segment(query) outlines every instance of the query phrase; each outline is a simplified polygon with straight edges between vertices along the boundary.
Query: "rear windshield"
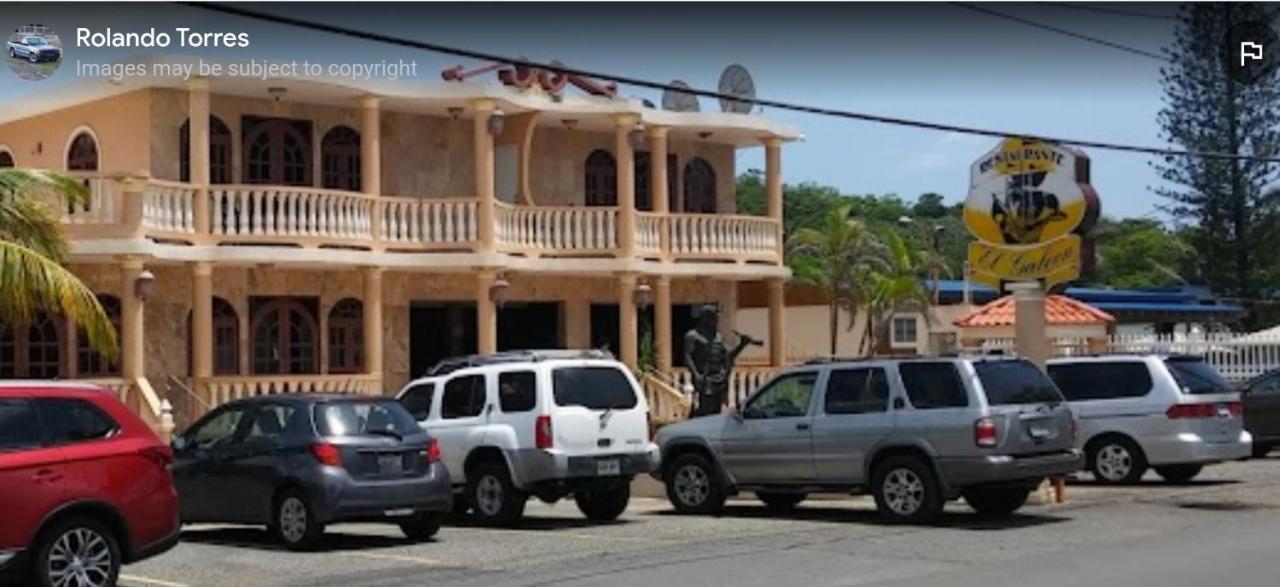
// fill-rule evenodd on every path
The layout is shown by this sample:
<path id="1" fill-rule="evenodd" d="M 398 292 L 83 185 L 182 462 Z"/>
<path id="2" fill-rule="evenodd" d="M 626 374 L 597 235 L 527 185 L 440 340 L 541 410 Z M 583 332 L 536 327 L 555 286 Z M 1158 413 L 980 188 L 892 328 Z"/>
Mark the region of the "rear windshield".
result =
<path id="1" fill-rule="evenodd" d="M 557 369 L 553 372 L 553 394 L 557 406 L 580 406 L 595 410 L 620 409 L 629 409 L 637 406 L 637 398 L 629 380 L 619 369 L 612 367 L 569 367 Z"/>
<path id="2" fill-rule="evenodd" d="M 417 424 L 401 404 L 393 400 L 347 401 L 336 401 L 319 404 L 315 409 L 317 429 L 322 436 L 367 436 L 372 435 L 402 437 L 421 431 Z"/>
<path id="3" fill-rule="evenodd" d="M 1171 358 L 1164 361 L 1183 393 L 1194 394 L 1207 394 L 1232 393 L 1236 391 L 1212 366 L 1201 360 L 1193 359 L 1179 359 Z"/>
<path id="4" fill-rule="evenodd" d="M 1039 403 L 1057 403 L 1063 401 L 1062 396 L 1049 378 L 1030 362 L 1019 360 L 1009 361 L 984 361 L 975 363 L 974 368 L 986 394 L 989 405 L 1005 405 Z"/>

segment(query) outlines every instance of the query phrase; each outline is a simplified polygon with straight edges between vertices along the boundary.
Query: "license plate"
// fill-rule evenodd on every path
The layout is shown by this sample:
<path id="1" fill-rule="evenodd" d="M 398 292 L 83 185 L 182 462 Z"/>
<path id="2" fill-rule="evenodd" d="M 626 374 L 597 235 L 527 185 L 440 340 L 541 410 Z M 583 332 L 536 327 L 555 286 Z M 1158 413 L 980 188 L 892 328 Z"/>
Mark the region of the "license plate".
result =
<path id="1" fill-rule="evenodd" d="M 401 455 L 395 454 L 390 455 L 378 455 L 378 464 L 380 472 L 385 473 L 398 472 L 402 469 L 403 461 Z"/>
<path id="2" fill-rule="evenodd" d="M 603 460 L 597 461 L 597 475 L 602 476 L 613 476 L 620 475 L 621 469 L 619 460 L 613 459 L 611 460 Z"/>
<path id="3" fill-rule="evenodd" d="M 1218 404 L 1216 409 L 1217 417 L 1222 418 L 1231 418 L 1232 414 L 1229 408 L 1226 404 Z"/>
<path id="4" fill-rule="evenodd" d="M 1038 440 L 1046 439 L 1051 436 L 1051 432 L 1049 428 L 1041 425 L 1031 425 L 1029 428 L 1029 433 L 1032 438 Z"/>
<path id="5" fill-rule="evenodd" d="M 387 517 L 402 517 L 411 516 L 415 511 L 411 508 L 404 508 L 400 509 L 385 510 L 383 514 Z"/>

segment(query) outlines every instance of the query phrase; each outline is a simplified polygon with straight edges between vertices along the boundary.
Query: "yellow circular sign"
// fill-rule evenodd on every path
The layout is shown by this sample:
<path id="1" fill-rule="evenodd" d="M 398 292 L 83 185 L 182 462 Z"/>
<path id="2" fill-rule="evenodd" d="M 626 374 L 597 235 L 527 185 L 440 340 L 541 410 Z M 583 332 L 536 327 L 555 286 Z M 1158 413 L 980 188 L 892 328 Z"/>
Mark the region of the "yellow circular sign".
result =
<path id="1" fill-rule="evenodd" d="M 988 243 L 1010 245 L 1033 245 L 1052 241 L 1072 232 L 1084 219 L 1086 212 L 1085 194 L 1077 179 L 1075 157 L 1069 150 L 1044 142 L 1010 138 L 975 162 L 971 168 L 971 185 L 964 209 L 964 220 L 970 231 L 980 240 Z"/>

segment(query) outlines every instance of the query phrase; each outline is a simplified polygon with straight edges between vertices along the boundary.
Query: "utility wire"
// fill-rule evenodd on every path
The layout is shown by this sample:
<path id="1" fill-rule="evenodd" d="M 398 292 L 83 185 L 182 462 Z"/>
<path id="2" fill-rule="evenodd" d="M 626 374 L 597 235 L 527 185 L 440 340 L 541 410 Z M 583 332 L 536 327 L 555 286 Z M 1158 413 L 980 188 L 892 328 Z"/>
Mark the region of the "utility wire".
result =
<path id="1" fill-rule="evenodd" d="M 1280 157 L 1267 157 L 1227 153 L 1180 150 L 1089 140 L 1075 139 L 965 126 L 850 111 L 833 108 L 759 98 L 745 99 L 741 96 L 662 83 L 649 80 L 534 61 L 399 37 L 261 12 L 224 4 L 180 2 L 190 7 L 364 40 L 390 44 L 461 57 L 596 79 L 657 90 L 678 92 L 709 98 L 751 102 L 757 105 L 798 112 L 890 125 L 998 138 L 1017 137 L 1022 139 L 1116 151 L 1175 157 L 1189 156 L 1202 158 L 1280 163 Z"/>
<path id="2" fill-rule="evenodd" d="M 1044 4 L 1060 8 L 1120 16 L 1151 19 L 1162 20 L 1178 20 L 1178 17 L 1173 15 L 1163 15 L 1110 8 L 1099 7 L 1095 5 L 1060 2 L 1045 2 Z"/>
<path id="3" fill-rule="evenodd" d="M 1165 62 L 1170 60 L 1166 57 L 1159 54 L 1071 31 L 987 8 L 963 2 L 951 2 L 955 6 L 1040 29 L 1071 37 L 1137 55 Z"/>

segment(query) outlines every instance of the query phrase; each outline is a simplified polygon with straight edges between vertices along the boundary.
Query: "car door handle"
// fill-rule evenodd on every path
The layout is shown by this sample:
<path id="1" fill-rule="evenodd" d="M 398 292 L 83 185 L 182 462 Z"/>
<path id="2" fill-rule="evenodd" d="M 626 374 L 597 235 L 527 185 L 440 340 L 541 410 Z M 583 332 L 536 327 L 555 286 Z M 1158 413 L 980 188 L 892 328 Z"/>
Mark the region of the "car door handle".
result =
<path id="1" fill-rule="evenodd" d="M 811 425 L 807 422 L 796 423 L 796 429 L 799 430 L 809 430 Z"/>
<path id="2" fill-rule="evenodd" d="M 48 469 L 40 469 L 33 476 L 33 480 L 42 483 L 51 483 L 56 482 L 62 479 L 63 475 L 56 471 Z"/>

